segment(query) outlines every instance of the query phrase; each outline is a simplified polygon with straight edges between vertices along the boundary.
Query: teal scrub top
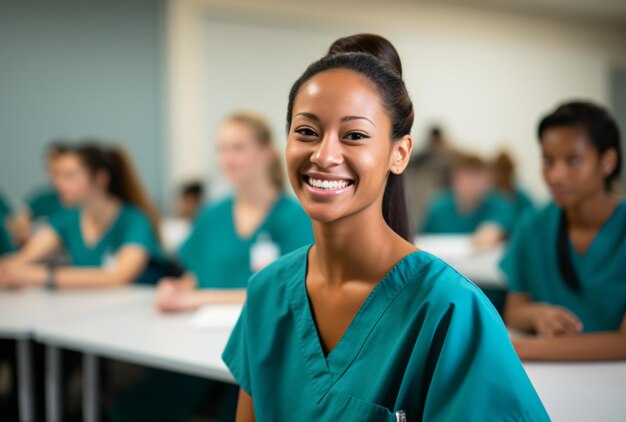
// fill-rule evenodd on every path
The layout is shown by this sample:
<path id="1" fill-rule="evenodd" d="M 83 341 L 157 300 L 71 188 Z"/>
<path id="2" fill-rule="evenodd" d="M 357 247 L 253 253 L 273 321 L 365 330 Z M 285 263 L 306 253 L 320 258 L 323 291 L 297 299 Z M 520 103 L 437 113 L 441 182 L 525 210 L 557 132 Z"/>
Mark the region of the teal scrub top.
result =
<path id="1" fill-rule="evenodd" d="M 586 252 L 582 256 L 570 245 L 569 250 L 571 261 L 581 284 L 581 290 L 577 292 L 571 289 L 563 278 L 559 267 L 557 247 L 558 233 L 562 210 L 552 203 L 539 210 L 527 213 L 522 218 L 511 239 L 500 265 L 506 277 L 511 292 L 531 294 L 533 301 L 542 302 L 565 307 L 577 315 L 583 324 L 583 331 L 588 332 L 618 330 L 626 312 L 626 201 L 623 201 L 598 233 Z"/>
<path id="2" fill-rule="evenodd" d="M 313 242 L 312 227 L 311 222 L 298 203 L 284 195 L 280 195 L 276 202 L 264 221 L 250 237 L 242 238 L 237 234 L 233 220 L 235 199 L 231 197 L 208 206 L 198 216 L 191 234 L 179 251 L 179 257 L 184 268 L 196 276 L 198 288 L 245 288 L 249 279 L 253 273 L 251 262 L 251 249 L 260 236 L 268 236 L 279 249 L 281 255 Z"/>
<path id="3" fill-rule="evenodd" d="M 142 247 L 149 255 L 149 263 L 136 281 L 141 284 L 155 284 L 165 273 L 166 263 L 158 243 L 157 238 L 151 226 L 148 218 L 137 208 L 129 204 L 123 204 L 116 219 L 95 245 L 86 245 L 83 239 L 80 224 L 80 209 L 73 209 L 60 211 L 49 218 L 49 224 L 60 238 L 71 260 L 72 265 L 82 267 L 99 267 L 107 265 L 107 261 L 121 248 L 128 245 L 136 245 Z"/>
<path id="4" fill-rule="evenodd" d="M 0 255 L 1 255 L 15 251 L 15 247 L 3 220 L 1 217 L 0 222 Z"/>
<path id="5" fill-rule="evenodd" d="M 517 187 L 512 194 L 502 193 L 501 196 L 509 203 L 512 208 L 514 220 L 516 223 L 522 215 L 529 210 L 533 209 L 534 205 L 531 199 L 527 193 L 523 190 Z"/>
<path id="6" fill-rule="evenodd" d="M 12 209 L 8 201 L 2 192 L 0 190 L 0 217 L 3 218 L 12 214 Z"/>
<path id="7" fill-rule="evenodd" d="M 508 233 L 512 226 L 514 218 L 512 206 L 500 195 L 495 193 L 490 193 L 480 205 L 474 210 L 467 213 L 460 213 L 457 208 L 456 200 L 452 191 L 446 190 L 432 200 L 428 207 L 425 221 L 422 232 L 429 234 L 471 234 L 482 224 L 486 222 L 490 222 L 498 224 Z"/>
<path id="8" fill-rule="evenodd" d="M 401 260 L 371 292 L 340 341 L 329 354 L 325 355 L 319 340 L 306 289 L 307 248 L 302 248 L 278 261 L 252 278 L 249 283 L 246 303 L 223 354 L 223 359 L 238 383 L 253 399 L 256 418 L 260 421 L 396 421 L 395 412 L 404 411 L 409 421 L 545 421 L 549 419 L 511 344 L 502 320 L 480 289 L 439 259 L 423 251 L 412 253 Z"/>
<path id="9" fill-rule="evenodd" d="M 31 213 L 32 219 L 47 218 L 58 212 L 63 210 L 64 208 L 57 193 L 51 188 L 46 188 L 35 192 L 27 198 L 26 202 Z"/>

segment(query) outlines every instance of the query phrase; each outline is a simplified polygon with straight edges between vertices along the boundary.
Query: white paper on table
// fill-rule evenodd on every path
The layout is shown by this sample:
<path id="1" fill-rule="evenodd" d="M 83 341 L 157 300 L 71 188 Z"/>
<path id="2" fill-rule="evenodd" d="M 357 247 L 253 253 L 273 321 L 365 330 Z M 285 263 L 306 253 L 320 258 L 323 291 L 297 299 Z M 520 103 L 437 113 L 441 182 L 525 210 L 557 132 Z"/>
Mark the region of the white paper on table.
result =
<path id="1" fill-rule="evenodd" d="M 190 322 L 191 326 L 195 329 L 216 329 L 233 328 L 238 319 L 242 309 L 242 305 L 237 304 L 235 305 L 207 305 L 200 308 L 196 311 Z"/>

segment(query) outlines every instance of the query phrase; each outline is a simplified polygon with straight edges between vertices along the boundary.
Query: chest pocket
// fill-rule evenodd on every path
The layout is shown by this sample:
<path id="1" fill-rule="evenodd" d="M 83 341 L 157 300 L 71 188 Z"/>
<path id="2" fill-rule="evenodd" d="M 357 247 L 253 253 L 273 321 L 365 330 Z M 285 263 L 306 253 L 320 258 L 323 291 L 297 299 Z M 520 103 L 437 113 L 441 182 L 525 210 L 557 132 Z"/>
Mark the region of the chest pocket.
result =
<path id="1" fill-rule="evenodd" d="M 333 414 L 332 421 L 343 422 L 396 422 L 396 415 L 388 409 L 382 406 L 362 400 L 353 396 L 343 393 L 329 393 L 330 406 L 334 409 Z"/>

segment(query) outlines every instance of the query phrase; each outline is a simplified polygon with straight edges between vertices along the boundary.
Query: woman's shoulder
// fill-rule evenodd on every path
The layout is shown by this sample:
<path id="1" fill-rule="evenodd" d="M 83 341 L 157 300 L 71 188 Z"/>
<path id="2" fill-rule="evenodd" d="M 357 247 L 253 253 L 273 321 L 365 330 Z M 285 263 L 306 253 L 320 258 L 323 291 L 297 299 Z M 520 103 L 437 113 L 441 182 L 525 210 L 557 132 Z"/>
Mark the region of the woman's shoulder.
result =
<path id="1" fill-rule="evenodd" d="M 278 199 L 275 209 L 275 212 L 281 216 L 279 217 L 283 217 L 290 218 L 288 217 L 298 218 L 307 216 L 300 204 L 296 199 L 291 197 L 286 194 L 281 194 Z"/>
<path id="2" fill-rule="evenodd" d="M 208 219 L 217 218 L 221 218 L 225 215 L 231 215 L 234 201 L 234 199 L 232 196 L 228 196 L 210 202 L 204 205 L 199 212 L 197 217 L 196 222 L 203 221 Z"/>
<path id="3" fill-rule="evenodd" d="M 441 259 L 424 251 L 419 251 L 409 256 L 405 263 L 408 272 L 410 268 L 418 269 L 413 273 L 408 286 L 412 296 L 427 302 L 430 309 L 446 310 L 453 308 L 458 310 L 468 304 L 479 302 L 491 308 L 489 301 L 483 294 L 481 289 L 466 277 Z"/>

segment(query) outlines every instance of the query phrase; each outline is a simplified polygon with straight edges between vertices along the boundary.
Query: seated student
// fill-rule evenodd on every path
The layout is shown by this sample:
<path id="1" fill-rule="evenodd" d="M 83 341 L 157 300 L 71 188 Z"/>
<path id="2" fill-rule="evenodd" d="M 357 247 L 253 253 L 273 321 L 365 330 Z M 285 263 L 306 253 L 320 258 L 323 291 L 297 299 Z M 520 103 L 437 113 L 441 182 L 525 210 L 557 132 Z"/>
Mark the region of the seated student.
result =
<path id="1" fill-rule="evenodd" d="M 244 302 L 247 281 L 252 274 L 279 256 L 312 242 L 311 221 L 298 204 L 284 194 L 285 185 L 280 159 L 272 144 L 271 132 L 266 122 L 255 115 L 242 113 L 232 115 L 223 122 L 218 133 L 219 164 L 227 180 L 234 188 L 234 195 L 210 205 L 200 212 L 190 236 L 180 249 L 180 259 L 187 272 L 181 279 L 164 279 L 159 283 L 156 306 L 163 311 L 181 311 L 194 309 L 204 304 L 235 302 Z"/>
<path id="2" fill-rule="evenodd" d="M 508 280 L 510 292 L 506 301 L 504 317 L 510 328 L 535 333 L 537 337 L 514 339 L 514 345 L 521 359 L 536 360 L 601 360 L 626 359 L 626 202 L 613 192 L 622 166 L 619 131 L 614 120 L 605 109 L 588 102 L 573 102 L 562 105 L 541 120 L 538 131 L 543 159 L 543 174 L 554 201 L 541 209 L 525 215 L 514 232 L 501 266 Z"/>
<path id="3" fill-rule="evenodd" d="M 498 243 L 505 238 L 511 227 L 513 220 L 513 212 L 510 205 L 499 195 L 491 190 L 491 178 L 487 164 L 478 156 L 459 153 L 455 159 L 453 168 L 451 189 L 444 191 L 432 200 L 428 208 L 422 232 L 429 234 L 473 234 L 476 244 L 487 247 Z"/>
<path id="4" fill-rule="evenodd" d="M 31 235 L 32 231 L 32 223 L 36 221 L 46 220 L 53 215 L 64 209 L 55 187 L 55 176 L 58 159 L 68 148 L 64 143 L 56 142 L 48 146 L 46 153 L 46 169 L 49 181 L 49 185 L 34 191 L 26 199 L 26 209 L 20 213 L 16 220 L 16 237 L 19 244 L 26 242 Z"/>
<path id="5" fill-rule="evenodd" d="M 247 281 L 252 274 L 278 257 L 312 242 L 311 222 L 298 203 L 284 195 L 285 183 L 280 159 L 273 146 L 271 132 L 267 123 L 257 115 L 238 113 L 227 118 L 220 126 L 218 135 L 219 163 L 223 173 L 234 189 L 234 195 L 210 205 L 198 214 L 192 233 L 180 250 L 180 258 L 187 273 L 180 279 L 165 278 L 159 283 L 156 304 L 158 309 L 165 312 L 189 311 L 210 303 L 240 303 L 245 300 Z M 238 390 L 233 386 L 196 377 L 164 371 L 153 371 L 118 402 L 111 411 L 111 419 L 115 421 L 156 420 L 188 420 L 204 400 L 213 399 L 218 401 L 218 416 L 220 420 L 233 420 Z"/>
<path id="6" fill-rule="evenodd" d="M 434 256 L 419 250 L 412 244 L 402 179 L 412 148 L 413 107 L 402 79 L 401 66 L 395 48 L 384 38 L 366 33 L 338 40 L 325 58 L 311 64 L 290 90 L 287 117 L 288 137 L 286 154 L 289 179 L 300 202 L 313 221 L 315 243 L 287 255 L 250 278 L 246 303 L 222 357 L 240 386 L 237 421 L 545 421 L 549 419 L 511 345 L 502 321 L 478 288 Z"/>
<path id="7" fill-rule="evenodd" d="M 195 220 L 198 213 L 201 208 L 204 201 L 204 189 L 202 183 L 198 181 L 186 183 L 181 187 L 175 204 L 176 216 L 183 219 L 191 221 Z"/>
<path id="8" fill-rule="evenodd" d="M 63 205 L 74 208 L 60 211 L 49 219 L 49 224 L 37 232 L 21 250 L 0 264 L 0 287 L 16 287 L 28 285 L 48 285 L 61 288 L 69 288 L 122 285 L 137 281 L 141 283 L 155 283 L 163 274 L 164 262 L 158 245 L 156 231 L 157 215 L 143 191 L 128 159 L 121 150 L 88 143 L 65 151 L 57 160 L 57 185 Z M 39 263 L 62 248 L 66 249 L 71 261 L 70 265 L 57 267 Z"/>
<path id="9" fill-rule="evenodd" d="M 511 205 L 513 212 L 513 221 L 517 222 L 520 217 L 528 210 L 534 208 L 533 203 L 529 196 L 515 183 L 515 165 L 513 159 L 508 152 L 500 152 L 492 164 L 492 175 L 494 190 Z"/>

